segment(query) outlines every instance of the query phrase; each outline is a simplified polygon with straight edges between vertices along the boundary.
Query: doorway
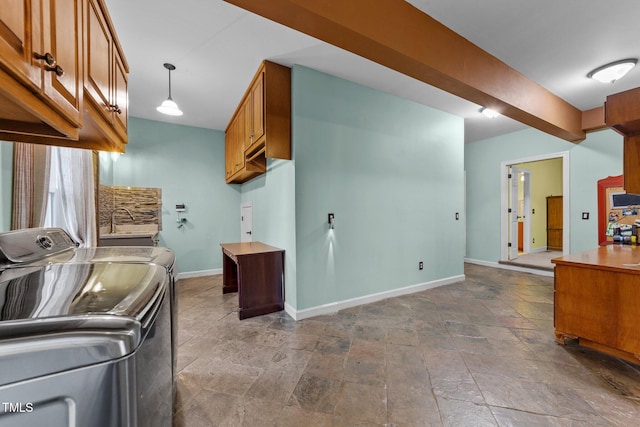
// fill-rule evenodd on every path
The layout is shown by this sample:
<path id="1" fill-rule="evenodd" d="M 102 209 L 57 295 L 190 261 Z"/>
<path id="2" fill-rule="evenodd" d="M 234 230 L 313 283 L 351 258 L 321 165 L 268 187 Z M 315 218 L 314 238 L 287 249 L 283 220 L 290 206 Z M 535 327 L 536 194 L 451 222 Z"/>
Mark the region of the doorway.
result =
<path id="1" fill-rule="evenodd" d="M 531 216 L 529 213 L 531 210 L 531 171 L 523 168 L 519 166 L 510 166 L 508 175 L 509 183 L 509 221 L 510 225 L 509 230 L 508 244 L 509 248 L 508 255 L 509 260 L 517 259 L 521 254 L 530 252 Z"/>
<path id="2" fill-rule="evenodd" d="M 241 204 L 241 242 L 253 242 L 253 209 L 252 202 L 245 202 Z"/>
<path id="3" fill-rule="evenodd" d="M 553 154 L 510 160 L 501 163 L 501 254 L 500 263 L 514 264 L 527 267 L 530 261 L 532 268 L 553 269 L 550 259 L 570 253 L 569 176 L 569 152 L 562 152 Z M 547 248 L 547 239 L 548 227 L 546 223 L 547 199 L 549 195 L 562 196 L 562 217 L 563 229 L 561 238 L 563 251 L 553 252 Z"/>

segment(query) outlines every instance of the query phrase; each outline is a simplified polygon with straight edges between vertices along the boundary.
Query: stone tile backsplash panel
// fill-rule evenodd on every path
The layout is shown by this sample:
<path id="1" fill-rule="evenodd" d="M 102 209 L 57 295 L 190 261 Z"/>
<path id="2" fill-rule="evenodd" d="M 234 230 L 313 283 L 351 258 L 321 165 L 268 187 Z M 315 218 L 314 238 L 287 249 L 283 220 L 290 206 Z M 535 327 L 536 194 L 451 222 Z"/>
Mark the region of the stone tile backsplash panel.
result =
<path id="1" fill-rule="evenodd" d="M 144 225 L 153 224 L 158 226 L 158 230 L 162 230 L 162 190 L 157 188 L 109 186 L 99 185 L 99 222 L 100 228 L 111 226 L 111 213 L 115 211 L 115 223 L 119 225 Z M 133 221 L 127 212 L 120 208 L 126 208 L 132 213 Z"/>

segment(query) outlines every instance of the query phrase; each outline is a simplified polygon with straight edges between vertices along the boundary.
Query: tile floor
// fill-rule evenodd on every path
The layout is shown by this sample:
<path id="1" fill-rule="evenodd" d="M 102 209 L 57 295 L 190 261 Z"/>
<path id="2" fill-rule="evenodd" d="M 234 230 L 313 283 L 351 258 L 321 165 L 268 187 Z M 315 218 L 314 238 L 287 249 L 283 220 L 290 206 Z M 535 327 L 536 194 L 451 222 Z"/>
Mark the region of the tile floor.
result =
<path id="1" fill-rule="evenodd" d="M 558 346 L 553 339 L 552 278 L 474 265 L 466 265 L 464 282 L 348 309 L 335 314 L 294 322 L 284 312 L 238 321 L 236 294 L 221 295 L 221 275 L 179 281 L 179 368 L 178 397 L 174 425 L 191 427 L 212 426 L 583 426 L 640 425 L 640 367 L 576 346 Z"/>

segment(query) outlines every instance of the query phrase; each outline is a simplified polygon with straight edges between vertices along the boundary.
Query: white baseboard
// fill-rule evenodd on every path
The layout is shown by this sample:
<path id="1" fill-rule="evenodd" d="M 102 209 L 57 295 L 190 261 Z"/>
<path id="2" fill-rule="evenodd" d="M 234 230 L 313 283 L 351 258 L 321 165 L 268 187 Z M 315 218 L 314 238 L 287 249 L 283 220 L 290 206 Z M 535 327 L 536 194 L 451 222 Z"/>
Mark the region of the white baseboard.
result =
<path id="1" fill-rule="evenodd" d="M 466 258 L 463 260 L 467 263 L 497 268 L 516 271 L 529 273 L 547 277 L 554 277 L 554 272 L 537 269 L 523 267 L 510 265 L 506 264 L 502 264 L 495 262 L 480 260 Z"/>
<path id="2" fill-rule="evenodd" d="M 178 273 L 176 276 L 176 280 L 183 279 L 199 277 L 205 276 L 218 275 L 222 274 L 222 267 L 217 269 L 203 270 L 199 271 L 185 272 Z"/>
<path id="3" fill-rule="evenodd" d="M 334 313 L 340 310 L 356 306 L 370 303 L 393 297 L 414 293 L 458 282 L 465 280 L 465 274 L 409 286 L 346 300 L 335 302 L 301 310 L 297 310 L 285 302 L 285 311 L 295 320 L 301 320 L 321 315 Z"/>

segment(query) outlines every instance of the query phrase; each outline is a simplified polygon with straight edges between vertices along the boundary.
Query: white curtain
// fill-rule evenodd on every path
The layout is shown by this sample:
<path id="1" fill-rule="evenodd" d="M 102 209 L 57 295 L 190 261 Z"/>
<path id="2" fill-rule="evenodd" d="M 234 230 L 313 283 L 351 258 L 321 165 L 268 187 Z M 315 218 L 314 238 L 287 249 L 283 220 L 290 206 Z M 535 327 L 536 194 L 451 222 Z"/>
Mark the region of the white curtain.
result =
<path id="1" fill-rule="evenodd" d="M 14 143 L 13 174 L 13 189 L 12 220 L 11 229 L 18 229 L 40 227 L 44 225 L 49 189 L 50 146 L 22 143 Z"/>
<path id="2" fill-rule="evenodd" d="M 60 147 L 51 147 L 51 185 L 54 185 L 53 180 L 57 180 L 56 186 L 60 195 L 59 199 L 62 205 L 63 219 L 64 224 L 60 224 L 81 247 L 97 247 L 97 238 L 95 200 L 95 184 L 92 152 L 88 150 Z"/>

